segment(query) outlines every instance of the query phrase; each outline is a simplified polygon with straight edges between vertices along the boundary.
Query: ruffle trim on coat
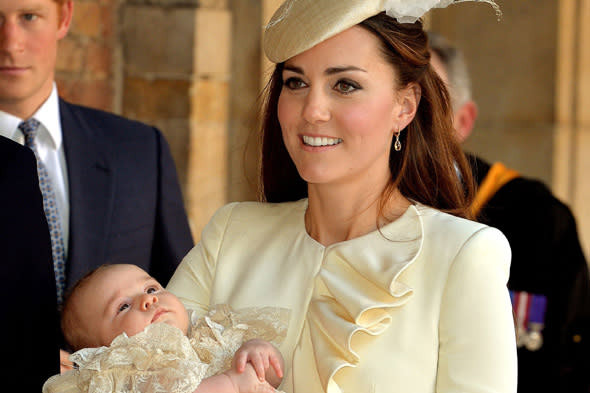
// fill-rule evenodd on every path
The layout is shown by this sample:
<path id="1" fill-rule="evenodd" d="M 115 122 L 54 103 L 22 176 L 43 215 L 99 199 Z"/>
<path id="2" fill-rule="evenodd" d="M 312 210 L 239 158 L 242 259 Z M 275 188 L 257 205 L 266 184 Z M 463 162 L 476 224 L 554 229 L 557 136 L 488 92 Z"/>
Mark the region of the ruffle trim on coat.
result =
<path id="1" fill-rule="evenodd" d="M 379 336 L 392 324 L 391 309 L 402 306 L 408 302 L 413 294 L 413 289 L 400 280 L 401 273 L 415 261 L 421 250 L 423 242 L 423 226 L 417 206 L 410 206 L 400 218 L 377 231 L 362 237 L 328 247 L 323 265 L 320 271 L 316 290 L 308 312 L 311 340 L 320 378 L 324 391 L 331 393 L 341 392 L 333 378 L 342 367 L 355 367 L 361 360 L 358 354 L 352 347 L 353 337 L 361 332 L 374 337 Z M 383 248 L 383 242 L 388 242 L 387 246 Z"/>

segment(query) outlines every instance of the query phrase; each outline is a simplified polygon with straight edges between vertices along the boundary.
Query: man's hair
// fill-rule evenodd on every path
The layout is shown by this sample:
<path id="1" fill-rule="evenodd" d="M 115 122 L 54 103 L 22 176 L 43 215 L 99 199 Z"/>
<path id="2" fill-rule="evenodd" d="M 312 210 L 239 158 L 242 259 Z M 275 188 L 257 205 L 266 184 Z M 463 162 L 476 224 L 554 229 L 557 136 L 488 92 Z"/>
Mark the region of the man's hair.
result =
<path id="1" fill-rule="evenodd" d="M 446 70 L 448 78 L 449 87 L 451 98 L 453 108 L 458 108 L 463 104 L 472 99 L 471 86 L 471 82 L 467 66 L 462 51 L 449 40 L 437 32 L 429 31 L 428 36 L 430 49 L 438 56 Z"/>

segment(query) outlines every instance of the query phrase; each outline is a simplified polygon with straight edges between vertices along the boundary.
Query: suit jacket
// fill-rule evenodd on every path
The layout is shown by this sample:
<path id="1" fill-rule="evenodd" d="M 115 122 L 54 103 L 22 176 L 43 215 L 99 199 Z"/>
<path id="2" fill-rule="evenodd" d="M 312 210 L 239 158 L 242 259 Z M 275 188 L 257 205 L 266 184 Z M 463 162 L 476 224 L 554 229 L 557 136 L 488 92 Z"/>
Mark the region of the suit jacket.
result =
<path id="1" fill-rule="evenodd" d="M 579 241 L 574 217 L 568 207 L 552 195 L 551 191 L 542 182 L 522 177 L 518 177 L 505 184 L 482 209 L 479 220 L 502 231 L 509 241 L 513 254 L 508 288 L 512 290 L 544 295 L 548 299 L 543 334 L 543 346 L 538 351 L 531 351 L 524 347 L 519 348 L 519 393 L 555 392 L 580 393 L 590 393 L 590 283 L 588 266 Z M 474 156 L 469 156 L 478 185 L 490 169 L 490 164 Z"/>
<path id="2" fill-rule="evenodd" d="M 25 392 L 40 392 L 43 382 L 52 375 L 59 372 L 59 329 L 56 298 L 56 289 L 52 261 L 49 231 L 42 204 L 42 197 L 39 187 L 35 157 L 31 150 L 4 137 L 0 137 L 0 251 L 0 280 L 4 297 L 0 327 L 1 346 L 4 364 L 0 369 L 1 390 Z"/>
<path id="3" fill-rule="evenodd" d="M 510 250 L 507 240 L 497 229 L 449 215 L 421 205 L 412 206 L 398 219 L 371 233 L 325 247 L 307 235 L 304 217 L 308 202 L 304 200 L 277 204 L 248 202 L 229 204 L 219 210 L 205 228 L 199 244 L 186 256 L 169 283 L 168 290 L 180 297 L 187 307 L 203 314 L 216 304 L 228 304 L 236 309 L 254 306 L 273 306 L 291 309 L 291 317 L 286 338 L 279 348 L 285 359 L 285 376 L 280 389 L 288 393 L 333 392 L 411 393 L 456 392 L 514 393 L 516 389 L 516 343 L 509 295 L 506 286 L 510 262 Z"/>
<path id="4" fill-rule="evenodd" d="M 68 175 L 70 212 L 70 231 L 68 257 L 66 265 L 67 287 L 71 286 L 88 271 L 104 263 L 129 263 L 139 265 L 165 286 L 182 258 L 194 244 L 190 231 L 174 163 L 165 139 L 156 128 L 109 113 L 72 104 L 60 99 L 60 113 Z"/>

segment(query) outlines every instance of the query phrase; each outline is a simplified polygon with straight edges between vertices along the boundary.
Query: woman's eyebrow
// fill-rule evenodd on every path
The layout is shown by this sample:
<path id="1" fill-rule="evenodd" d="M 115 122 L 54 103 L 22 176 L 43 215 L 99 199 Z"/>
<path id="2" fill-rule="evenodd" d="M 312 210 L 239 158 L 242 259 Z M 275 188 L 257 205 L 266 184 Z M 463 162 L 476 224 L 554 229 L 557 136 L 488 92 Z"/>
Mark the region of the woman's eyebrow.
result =
<path id="1" fill-rule="evenodd" d="M 327 69 L 324 73 L 327 75 L 331 75 L 344 72 L 353 71 L 367 72 L 366 70 L 355 66 L 339 66 L 337 67 L 331 67 Z"/>
<path id="2" fill-rule="evenodd" d="M 323 74 L 331 75 L 344 72 L 353 71 L 367 72 L 366 70 L 355 66 L 338 66 L 334 67 L 330 67 L 325 70 Z M 288 65 L 284 65 L 284 69 L 295 73 L 303 75 L 305 74 L 302 68 L 296 66 Z"/>
<path id="3" fill-rule="evenodd" d="M 304 73 L 302 68 L 295 66 L 289 65 L 285 65 L 284 68 L 284 70 L 286 70 L 303 75 Z"/>

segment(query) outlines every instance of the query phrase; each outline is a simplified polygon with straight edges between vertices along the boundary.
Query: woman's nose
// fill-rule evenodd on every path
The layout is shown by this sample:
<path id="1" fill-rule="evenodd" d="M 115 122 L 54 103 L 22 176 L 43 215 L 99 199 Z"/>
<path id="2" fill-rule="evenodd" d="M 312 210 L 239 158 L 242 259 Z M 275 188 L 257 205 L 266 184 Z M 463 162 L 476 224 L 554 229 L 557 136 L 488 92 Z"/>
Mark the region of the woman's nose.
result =
<path id="1" fill-rule="evenodd" d="M 330 112 L 328 100 L 323 91 L 319 89 L 315 89 L 311 88 L 309 92 L 305 98 L 304 103 L 302 114 L 303 117 L 307 122 L 312 123 L 328 121 L 330 118 Z"/>
<path id="2" fill-rule="evenodd" d="M 158 297 L 154 294 L 144 294 L 140 300 L 141 301 L 140 305 L 141 309 L 145 311 L 155 304 L 158 303 Z"/>

